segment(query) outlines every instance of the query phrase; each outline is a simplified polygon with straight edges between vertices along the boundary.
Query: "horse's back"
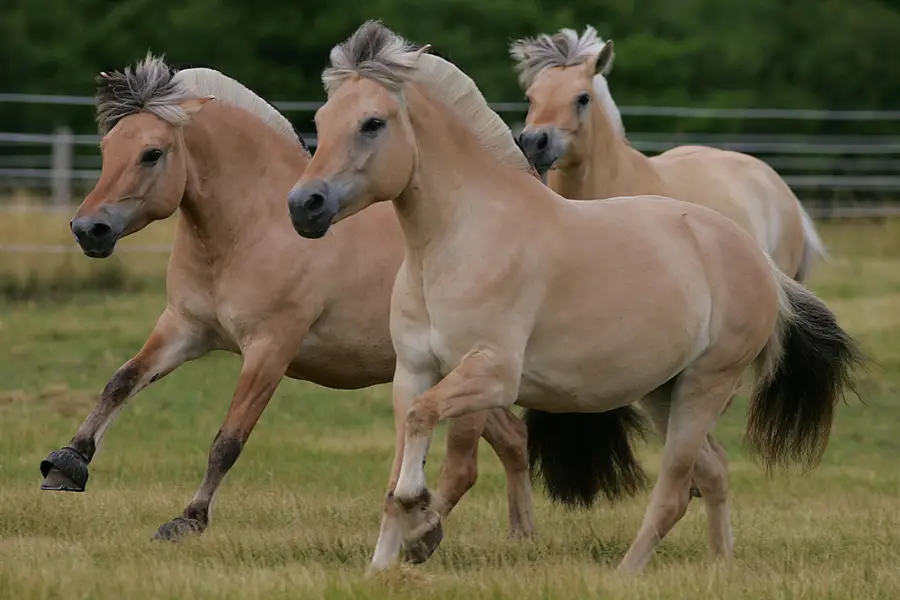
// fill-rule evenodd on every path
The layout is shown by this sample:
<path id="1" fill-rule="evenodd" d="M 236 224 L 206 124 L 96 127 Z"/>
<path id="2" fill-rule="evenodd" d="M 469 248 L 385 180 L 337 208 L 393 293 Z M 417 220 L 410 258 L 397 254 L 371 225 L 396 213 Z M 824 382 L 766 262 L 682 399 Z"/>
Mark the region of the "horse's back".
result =
<path id="1" fill-rule="evenodd" d="M 730 219 L 715 210 L 699 205 L 660 196 L 636 196 L 611 199 L 607 202 L 577 203 L 571 208 L 584 228 L 580 238 L 587 244 L 602 231 L 605 246 L 611 250 L 614 269 L 627 272 L 629 276 L 616 278 L 630 287 L 629 299 L 651 297 L 654 305 L 682 311 L 688 321 L 707 313 L 710 319 L 710 336 L 715 337 L 717 327 L 757 329 L 757 318 L 766 319 L 777 311 L 777 294 L 769 260 L 750 235 Z M 630 304 L 623 302 L 620 308 L 625 311 Z"/>
<path id="2" fill-rule="evenodd" d="M 673 197 L 707 206 L 728 216 L 754 237 L 759 245 L 771 256 L 778 266 L 787 272 L 796 270 L 802 258 L 804 234 L 799 200 L 786 183 L 771 166 L 754 156 L 734 151 L 702 146 L 680 146 L 650 159 L 656 170 L 671 187 Z"/>

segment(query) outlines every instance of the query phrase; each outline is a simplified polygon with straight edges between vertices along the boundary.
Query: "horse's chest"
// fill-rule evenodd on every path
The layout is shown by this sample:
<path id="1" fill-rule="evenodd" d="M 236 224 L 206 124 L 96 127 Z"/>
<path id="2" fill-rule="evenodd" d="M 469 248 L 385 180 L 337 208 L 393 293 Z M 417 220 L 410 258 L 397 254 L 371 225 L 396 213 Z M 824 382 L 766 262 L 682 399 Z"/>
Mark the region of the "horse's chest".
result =
<path id="1" fill-rule="evenodd" d="M 232 305 L 228 304 L 224 304 L 217 307 L 216 315 L 218 328 L 221 336 L 229 343 L 235 343 L 244 337 L 248 329 L 252 328 L 245 314 Z"/>
<path id="2" fill-rule="evenodd" d="M 427 343 L 431 353 L 436 359 L 441 376 L 445 376 L 459 364 L 465 354 L 472 348 L 471 341 L 459 339 L 463 336 L 455 335 L 451 332 L 443 330 L 431 324 L 427 332 Z"/>

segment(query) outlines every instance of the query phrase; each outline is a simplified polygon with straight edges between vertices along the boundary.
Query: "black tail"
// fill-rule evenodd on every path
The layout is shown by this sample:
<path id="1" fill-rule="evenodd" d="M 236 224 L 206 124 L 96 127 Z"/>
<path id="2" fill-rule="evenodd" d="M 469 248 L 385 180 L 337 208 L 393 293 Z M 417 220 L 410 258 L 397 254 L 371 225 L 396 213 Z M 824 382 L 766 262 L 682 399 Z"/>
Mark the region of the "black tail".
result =
<path id="1" fill-rule="evenodd" d="M 772 372 L 762 374 L 750 406 L 747 436 L 749 450 L 764 461 L 768 468 L 796 461 L 809 469 L 818 463 L 828 443 L 836 405 L 846 391 L 856 392 L 853 380 L 854 368 L 865 365 L 866 360 L 855 342 L 838 324 L 835 316 L 825 304 L 805 287 L 778 273 L 789 306 L 783 306 L 780 316 L 779 334 L 770 343 L 780 344 L 781 356 L 774 363 Z"/>
<path id="2" fill-rule="evenodd" d="M 643 417 L 632 407 L 626 407 L 602 413 L 571 413 L 555 414 L 529 409 L 525 411 L 524 420 L 527 427 L 527 452 L 532 477 L 541 477 L 552 501 L 571 506 L 590 507 L 601 492 L 611 501 L 634 494 L 646 484 L 647 479 L 631 448 L 632 435 L 645 436 Z"/>

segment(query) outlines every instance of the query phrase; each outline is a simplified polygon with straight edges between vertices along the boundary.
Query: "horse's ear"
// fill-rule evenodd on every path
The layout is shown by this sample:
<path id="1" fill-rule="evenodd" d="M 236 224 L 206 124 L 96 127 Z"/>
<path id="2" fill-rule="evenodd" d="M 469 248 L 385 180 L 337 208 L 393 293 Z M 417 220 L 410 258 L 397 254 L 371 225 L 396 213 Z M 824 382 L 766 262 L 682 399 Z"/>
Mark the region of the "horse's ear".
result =
<path id="1" fill-rule="evenodd" d="M 420 47 L 414 51 L 416 60 L 422 55 L 428 53 L 432 50 L 432 44 L 425 44 Z"/>
<path id="2" fill-rule="evenodd" d="M 607 40 L 599 52 L 592 59 L 588 61 L 588 67 L 592 74 L 600 74 L 604 76 L 608 75 L 612 68 L 615 55 L 614 48 L 614 44 L 612 40 Z"/>
<path id="3" fill-rule="evenodd" d="M 179 105 L 186 114 L 191 115 L 197 112 L 209 101 L 214 99 L 215 97 L 210 95 L 186 100 L 180 103 Z"/>

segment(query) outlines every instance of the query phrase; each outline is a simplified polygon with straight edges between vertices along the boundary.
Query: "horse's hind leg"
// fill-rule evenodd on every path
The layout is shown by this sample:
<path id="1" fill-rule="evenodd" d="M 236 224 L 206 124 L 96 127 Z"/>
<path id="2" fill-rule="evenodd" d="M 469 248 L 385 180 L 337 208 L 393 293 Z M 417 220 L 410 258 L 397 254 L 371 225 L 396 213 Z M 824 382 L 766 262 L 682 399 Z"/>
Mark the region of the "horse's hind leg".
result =
<path id="1" fill-rule="evenodd" d="M 665 440 L 667 431 L 670 408 L 670 398 L 673 388 L 671 382 L 653 391 L 639 403 L 643 410 L 650 418 L 657 433 L 661 439 Z M 701 490 L 693 479 L 689 489 L 689 499 L 698 498 L 702 497 Z"/>
<path id="2" fill-rule="evenodd" d="M 727 478 L 727 461 L 722 448 L 709 433 L 706 442 L 701 449 L 694 468 L 694 478 L 702 492 L 707 514 L 710 547 L 712 555 L 717 558 L 729 559 L 732 555 L 733 547 L 733 537 L 727 500 L 728 485 Z"/>
<path id="3" fill-rule="evenodd" d="M 620 571 L 639 572 L 647 563 L 656 547 L 686 512 L 689 500 L 688 490 L 704 445 L 708 444 L 707 436 L 733 391 L 740 375 L 740 371 L 716 369 L 703 370 L 694 366 L 677 377 L 671 398 L 670 412 L 660 474 L 651 496 L 650 503 L 638 534 L 619 566 Z M 707 471 L 705 458 L 702 463 L 700 480 L 701 488 L 710 483 L 711 477 Z"/>
<path id="4" fill-rule="evenodd" d="M 706 508 L 709 531 L 709 541 L 713 556 L 723 558 L 731 558 L 733 543 L 727 499 L 727 461 L 724 448 L 718 443 L 711 434 L 708 434 L 694 465 L 691 497 L 702 497 Z M 652 402 L 647 402 L 645 409 L 651 417 L 659 433 L 665 438 L 670 412 L 668 388 L 663 388 L 652 395 Z"/>
<path id="5" fill-rule="evenodd" d="M 167 310 L 160 316 L 154 329 L 139 352 L 118 369 L 104 388 L 97 404 L 82 424 L 67 446 L 50 454 L 41 464 L 40 469 L 44 479 L 41 490 L 84 492 L 88 476 L 88 465 L 93 458 L 105 432 L 128 399 L 150 384 L 163 377 L 185 362 L 203 355 L 206 351 L 202 341 L 202 335 L 188 326 L 186 322 Z"/>
<path id="6" fill-rule="evenodd" d="M 209 524 L 211 507 L 215 494 L 228 471 L 236 462 L 249 436 L 285 373 L 290 362 L 291 352 L 272 344 L 259 344 L 245 349 L 243 364 L 233 399 L 223 424 L 213 441 L 209 454 L 207 471 L 200 487 L 182 515 L 160 526 L 153 539 L 177 540 L 188 534 L 203 532 Z"/>

